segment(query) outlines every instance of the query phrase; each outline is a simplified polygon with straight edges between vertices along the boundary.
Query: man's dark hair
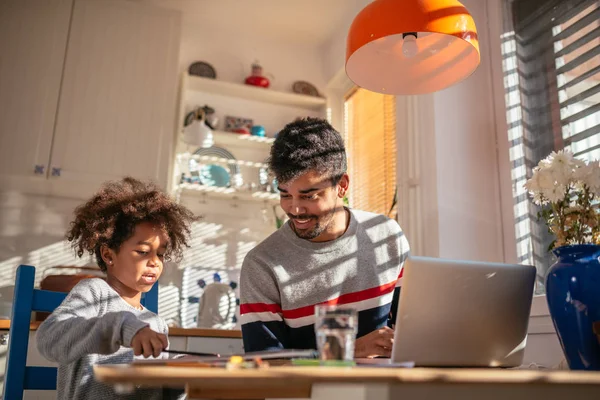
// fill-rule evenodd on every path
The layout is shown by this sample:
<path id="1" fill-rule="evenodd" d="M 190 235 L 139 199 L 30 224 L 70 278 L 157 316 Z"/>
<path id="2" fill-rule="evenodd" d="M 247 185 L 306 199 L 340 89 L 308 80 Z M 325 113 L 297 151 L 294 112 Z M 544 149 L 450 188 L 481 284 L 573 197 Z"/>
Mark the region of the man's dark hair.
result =
<path id="1" fill-rule="evenodd" d="M 333 184 L 337 184 L 347 169 L 346 153 L 343 138 L 326 120 L 317 118 L 307 118 L 297 120 L 286 125 L 279 133 L 271 148 L 269 161 L 269 168 L 279 183 L 286 183 L 311 170 L 315 170 L 331 180 Z"/>
<path id="2" fill-rule="evenodd" d="M 94 254 L 101 270 L 106 271 L 107 266 L 101 255 L 101 247 L 105 245 L 118 252 L 122 244 L 132 236 L 137 225 L 144 222 L 155 224 L 167 234 L 169 241 L 165 256 L 166 261 L 172 257 L 180 259 L 183 248 L 189 247 L 188 240 L 192 223 L 199 219 L 188 209 L 178 204 L 159 188 L 152 183 L 142 182 L 129 176 L 120 181 L 108 182 L 87 202 L 75 209 L 75 218 L 72 222 L 66 236 L 79 257 L 86 253 Z"/>

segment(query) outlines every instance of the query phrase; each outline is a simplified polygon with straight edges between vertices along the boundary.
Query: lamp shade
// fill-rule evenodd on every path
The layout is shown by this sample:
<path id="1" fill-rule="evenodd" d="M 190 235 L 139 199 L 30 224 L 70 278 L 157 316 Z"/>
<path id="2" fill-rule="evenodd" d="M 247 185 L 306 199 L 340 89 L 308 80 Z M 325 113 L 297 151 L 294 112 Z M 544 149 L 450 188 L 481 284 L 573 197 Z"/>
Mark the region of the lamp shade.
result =
<path id="1" fill-rule="evenodd" d="M 374 0 L 356 16 L 351 26 L 347 37 L 346 60 L 346 74 L 356 85 L 374 92 L 399 95 L 406 95 L 430 93 L 441 90 L 461 81 L 473 73 L 479 64 L 480 56 L 478 37 L 474 20 L 465 7 L 458 0 Z"/>

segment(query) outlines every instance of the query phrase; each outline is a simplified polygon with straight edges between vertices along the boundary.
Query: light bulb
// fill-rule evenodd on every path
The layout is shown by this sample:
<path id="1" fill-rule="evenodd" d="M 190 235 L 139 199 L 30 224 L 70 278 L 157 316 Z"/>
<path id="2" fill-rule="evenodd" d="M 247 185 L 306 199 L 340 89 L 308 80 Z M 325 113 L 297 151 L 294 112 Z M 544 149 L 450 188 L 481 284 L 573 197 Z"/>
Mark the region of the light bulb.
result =
<path id="1" fill-rule="evenodd" d="M 410 34 L 404 37 L 403 42 L 402 51 L 405 57 L 410 58 L 415 56 L 418 52 L 418 46 L 416 42 L 416 38 L 414 35 Z"/>

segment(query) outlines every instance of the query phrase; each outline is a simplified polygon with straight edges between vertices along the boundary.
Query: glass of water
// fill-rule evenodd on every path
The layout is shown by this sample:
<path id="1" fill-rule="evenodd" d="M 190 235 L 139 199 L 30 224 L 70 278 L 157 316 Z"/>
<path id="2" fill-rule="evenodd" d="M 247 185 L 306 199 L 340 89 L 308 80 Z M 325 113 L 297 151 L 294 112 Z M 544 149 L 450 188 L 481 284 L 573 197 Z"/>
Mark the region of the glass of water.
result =
<path id="1" fill-rule="evenodd" d="M 358 314 L 355 308 L 345 306 L 327 305 L 317 305 L 315 308 L 315 329 L 317 345 L 321 360 L 329 360 L 352 361 L 354 358 L 354 353 L 355 341 L 358 328 Z"/>

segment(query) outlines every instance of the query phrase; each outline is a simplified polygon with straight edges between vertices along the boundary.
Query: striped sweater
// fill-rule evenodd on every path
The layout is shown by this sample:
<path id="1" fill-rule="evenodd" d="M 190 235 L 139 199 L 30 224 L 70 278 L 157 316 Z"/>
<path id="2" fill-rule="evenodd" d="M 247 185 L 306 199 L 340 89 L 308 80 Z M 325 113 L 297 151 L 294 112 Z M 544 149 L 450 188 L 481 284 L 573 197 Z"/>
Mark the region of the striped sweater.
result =
<path id="1" fill-rule="evenodd" d="M 316 340 L 314 330 L 314 305 L 319 304 L 342 304 L 355 306 L 360 313 L 357 338 L 394 322 L 401 282 L 403 264 L 409 252 L 409 245 L 398 223 L 384 216 L 357 210 L 350 210 L 350 222 L 347 231 L 334 241 L 318 243 L 298 238 L 288 222 L 249 252 L 243 262 L 240 281 L 240 317 L 245 351 L 257 351 L 281 348 L 316 349 Z"/>

